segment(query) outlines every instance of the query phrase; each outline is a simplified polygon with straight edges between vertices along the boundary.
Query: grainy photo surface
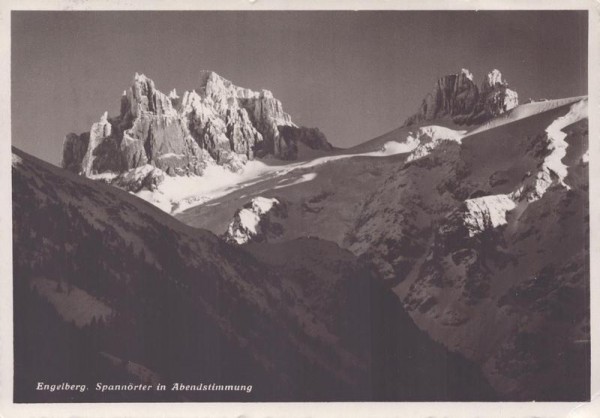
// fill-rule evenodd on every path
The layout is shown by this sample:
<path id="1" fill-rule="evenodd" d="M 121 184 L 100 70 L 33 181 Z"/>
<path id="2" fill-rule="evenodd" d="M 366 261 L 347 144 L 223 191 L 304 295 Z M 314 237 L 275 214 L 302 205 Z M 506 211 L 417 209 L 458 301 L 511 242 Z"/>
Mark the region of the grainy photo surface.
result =
<path id="1" fill-rule="evenodd" d="M 400 401 L 590 401 L 590 301 L 588 101 L 588 11 L 12 11 L 11 16 L 11 78 L 14 350 L 14 403 L 115 402 Z"/>

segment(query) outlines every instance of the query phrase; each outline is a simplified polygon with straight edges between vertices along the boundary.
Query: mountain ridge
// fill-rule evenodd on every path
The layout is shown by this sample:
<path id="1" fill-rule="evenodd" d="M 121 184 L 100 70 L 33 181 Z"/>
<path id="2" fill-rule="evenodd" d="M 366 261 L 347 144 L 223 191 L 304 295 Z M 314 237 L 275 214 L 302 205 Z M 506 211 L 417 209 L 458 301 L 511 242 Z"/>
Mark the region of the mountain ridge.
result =
<path id="1" fill-rule="evenodd" d="M 437 81 L 431 93 L 427 94 L 417 112 L 406 120 L 404 125 L 408 126 L 425 121 L 431 121 L 446 116 L 459 125 L 470 125 L 483 123 L 514 108 L 518 105 L 518 93 L 508 88 L 508 82 L 504 80 L 500 71 L 495 69 L 488 73 L 483 79 L 479 87 L 473 81 L 473 74 L 468 70 L 463 68 L 460 73 L 442 76 Z"/>
<path id="2" fill-rule="evenodd" d="M 212 71 L 205 71 L 200 74 L 199 87 L 186 92 L 180 97 L 174 89 L 167 96 L 156 88 L 154 82 L 143 74 L 136 73 L 130 88 L 123 92 L 120 114 L 111 118 L 106 111 L 98 122 L 93 124 L 89 133 L 66 135 L 63 147 L 62 167 L 89 177 L 101 178 L 111 181 L 120 176 L 119 185 L 124 182 L 123 176 L 133 170 L 148 166 L 147 172 L 159 183 L 162 176 L 202 175 L 208 166 L 217 164 L 233 171 L 240 171 L 246 162 L 258 156 L 271 155 L 282 160 L 293 160 L 298 158 L 298 143 L 311 148 L 330 152 L 333 148 L 319 129 L 299 127 L 292 122 L 290 115 L 284 112 L 281 103 L 268 90 L 254 91 L 236 86 Z"/>

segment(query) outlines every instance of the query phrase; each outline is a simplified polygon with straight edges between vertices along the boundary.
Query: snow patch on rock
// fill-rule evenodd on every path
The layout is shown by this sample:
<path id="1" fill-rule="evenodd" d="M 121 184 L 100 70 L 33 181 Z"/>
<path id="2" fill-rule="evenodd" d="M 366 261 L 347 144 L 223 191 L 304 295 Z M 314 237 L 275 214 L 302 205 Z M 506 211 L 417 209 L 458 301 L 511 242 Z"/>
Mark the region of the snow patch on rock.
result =
<path id="1" fill-rule="evenodd" d="M 518 100 L 518 96 L 517 92 L 514 91 L 507 88 L 504 93 L 505 97 L 504 98 L 504 105 L 505 111 L 508 111 L 513 109 L 518 106 L 519 102 Z"/>
<path id="2" fill-rule="evenodd" d="M 405 142 L 401 142 L 391 141 L 386 142 L 380 150 L 381 154 L 394 155 L 394 154 L 407 153 L 411 152 L 418 147 L 420 143 L 419 139 L 413 136 L 409 135 Z"/>
<path id="3" fill-rule="evenodd" d="M 462 217 L 463 223 L 469 231 L 469 236 L 474 236 L 487 229 L 494 228 L 506 224 L 506 214 L 515 208 L 518 203 L 524 200 L 529 203 L 539 200 L 552 185 L 559 185 L 567 189 L 571 189 L 564 181 L 568 173 L 568 167 L 561 161 L 565 157 L 568 144 L 565 140 L 567 134 L 561 130 L 570 125 L 588 117 L 587 99 L 574 103 L 567 114 L 556 119 L 546 128 L 546 148 L 547 154 L 540 165 L 537 173 L 527 178 L 523 185 L 507 195 L 494 195 L 465 200 L 466 209 Z M 582 158 L 583 163 L 586 156 L 587 152 Z"/>
<path id="4" fill-rule="evenodd" d="M 118 177 L 119 177 L 119 173 L 109 172 L 102 172 L 104 173 L 91 174 L 87 177 L 94 180 L 96 180 L 101 181 L 107 183 L 109 183 Z"/>
<path id="5" fill-rule="evenodd" d="M 151 191 L 156 189 L 165 180 L 165 173 L 161 170 L 150 164 L 146 164 L 146 165 L 135 168 L 124 173 L 115 178 L 111 183 L 118 187 L 128 191 L 137 192 L 143 188 Z"/>
<path id="6" fill-rule="evenodd" d="M 500 195 L 493 195 L 470 199 L 465 200 L 466 211 L 463 214 L 463 220 L 464 224 L 468 230 L 470 238 L 488 229 L 496 228 L 507 223 L 506 216 L 507 212 L 513 210 L 516 206 L 515 202 L 507 195 L 502 194 Z"/>
<path id="7" fill-rule="evenodd" d="M 497 69 L 493 69 L 492 71 L 488 73 L 486 77 L 487 83 L 489 87 L 493 87 L 497 85 L 502 85 L 505 83 L 502 77 L 502 76 L 501 72 Z"/>
<path id="8" fill-rule="evenodd" d="M 266 214 L 270 212 L 274 207 L 281 203 L 276 199 L 259 196 L 252 199 L 250 203 L 246 204 L 242 209 L 238 210 L 229 226 L 225 235 L 226 241 L 238 244 L 245 244 L 255 239 L 262 234 L 261 222 L 264 218 Z"/>
<path id="9" fill-rule="evenodd" d="M 568 167 L 561 161 L 566 155 L 566 151 L 568 144 L 565 140 L 567 134 L 561 130 L 570 125 L 588 117 L 588 103 L 586 98 L 573 104 L 567 114 L 556 119 L 546 128 L 546 149 L 548 153 L 545 157 L 536 174 L 531 176 L 525 181 L 524 185 L 513 193 L 513 198 L 521 200 L 525 199 L 529 202 L 539 200 L 552 185 L 559 185 L 568 189 L 570 188 L 564 181 L 568 173 Z"/>
<path id="10" fill-rule="evenodd" d="M 186 156 L 183 154 L 178 154 L 170 152 L 170 153 L 163 154 L 157 157 L 158 159 L 171 158 L 183 158 Z"/>
<path id="11" fill-rule="evenodd" d="M 178 99 L 181 97 L 179 96 L 178 95 L 176 89 L 174 89 L 169 93 L 168 97 L 173 100 L 174 99 Z"/>
<path id="12" fill-rule="evenodd" d="M 407 159 L 407 161 L 414 161 L 430 154 L 438 145 L 444 141 L 451 141 L 460 143 L 467 131 L 465 130 L 458 131 L 443 127 L 434 125 L 419 128 L 419 130 L 415 133 L 410 134 L 407 139 L 407 143 L 412 144 L 417 144 L 413 149 L 411 154 Z"/>

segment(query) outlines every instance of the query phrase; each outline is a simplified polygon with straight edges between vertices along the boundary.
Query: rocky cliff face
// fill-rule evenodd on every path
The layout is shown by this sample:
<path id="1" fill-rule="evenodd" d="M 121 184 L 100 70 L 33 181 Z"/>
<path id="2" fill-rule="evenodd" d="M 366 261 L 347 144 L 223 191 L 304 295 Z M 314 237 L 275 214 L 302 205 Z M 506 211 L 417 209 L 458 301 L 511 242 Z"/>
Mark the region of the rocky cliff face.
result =
<path id="1" fill-rule="evenodd" d="M 174 89 L 168 96 L 159 91 L 152 80 L 145 76 L 136 73 L 132 85 L 122 96 L 120 115 L 110 118 L 106 112 L 98 122 L 93 124 L 89 134 L 69 134 L 64 141 L 62 167 L 89 177 L 112 173 L 112 177 L 149 165 L 169 175 L 201 175 L 208 164 L 219 164 L 233 171 L 240 170 L 247 161 L 257 156 L 272 155 L 280 159 L 292 160 L 298 157 L 297 143 L 301 142 L 310 148 L 328 150 L 332 148 L 322 133 L 317 130 L 297 127 L 283 110 L 281 103 L 267 89 L 257 92 L 236 86 L 213 72 L 201 72 L 198 89 L 185 92 L 181 98 Z"/>
<path id="2" fill-rule="evenodd" d="M 468 125 L 482 123 L 511 109 L 518 105 L 518 96 L 515 91 L 508 89 L 508 84 L 502 77 L 501 72 L 495 69 L 486 75 L 479 88 L 474 82 L 472 73 L 463 68 L 460 73 L 441 77 L 436 83 L 432 92 L 426 96 L 416 114 L 410 117 L 404 124 L 411 125 L 426 121 L 447 117 L 459 125 Z"/>
<path id="3" fill-rule="evenodd" d="M 70 171 L 78 173 L 83 171 L 83 167 L 82 163 L 88 149 L 89 141 L 89 133 L 86 133 L 79 135 L 70 132 L 65 138 L 63 145 L 63 151 L 62 166 Z"/>

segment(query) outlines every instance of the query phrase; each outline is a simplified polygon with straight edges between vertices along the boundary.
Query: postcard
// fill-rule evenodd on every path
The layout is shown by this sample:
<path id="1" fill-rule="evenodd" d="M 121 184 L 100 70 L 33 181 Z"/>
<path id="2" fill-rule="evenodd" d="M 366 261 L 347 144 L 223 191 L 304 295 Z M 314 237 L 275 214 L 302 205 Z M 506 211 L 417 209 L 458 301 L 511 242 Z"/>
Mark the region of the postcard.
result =
<path id="1" fill-rule="evenodd" d="M 2 415 L 11 416 L 189 416 L 311 416 L 315 415 L 448 416 L 593 416 L 598 385 L 594 383 L 594 286 L 597 223 L 598 153 L 597 43 L 599 10 L 594 2 L 559 3 L 519 8 L 518 4 L 447 2 L 405 4 L 334 2 L 324 4 L 259 2 L 245 4 L 121 4 L 114 2 L 13 3 L 4 8 L 7 84 L 5 160 L 3 265 Z"/>

